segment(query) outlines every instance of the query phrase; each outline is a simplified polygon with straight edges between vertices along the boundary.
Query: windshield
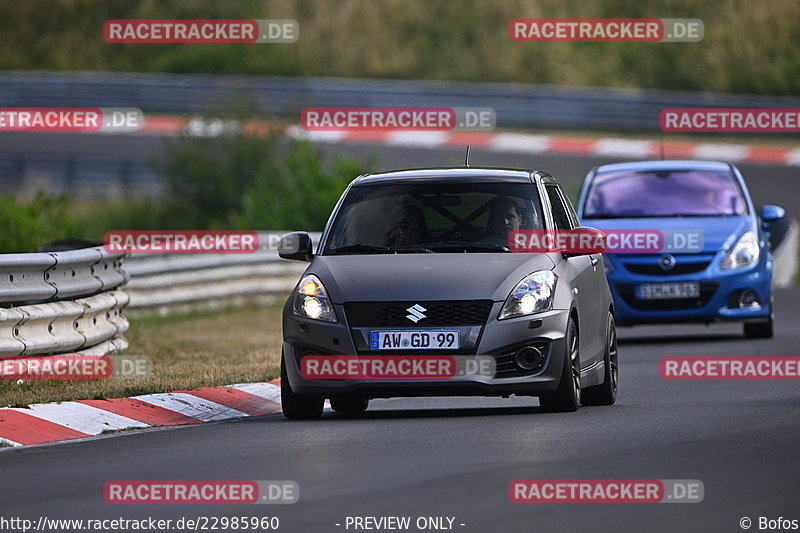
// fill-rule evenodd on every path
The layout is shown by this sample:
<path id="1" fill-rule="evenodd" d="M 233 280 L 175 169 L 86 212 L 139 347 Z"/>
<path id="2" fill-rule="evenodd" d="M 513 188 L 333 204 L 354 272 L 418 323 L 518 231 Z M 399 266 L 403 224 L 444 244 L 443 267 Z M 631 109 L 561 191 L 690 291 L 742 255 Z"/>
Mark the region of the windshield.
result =
<path id="1" fill-rule="evenodd" d="M 349 191 L 333 223 L 324 254 L 467 252 L 507 252 L 509 232 L 520 229 L 543 229 L 540 202 L 535 184 L 519 183 L 418 183 L 356 186 Z"/>
<path id="2" fill-rule="evenodd" d="M 594 179 L 587 197 L 583 214 L 583 219 L 695 216 L 739 216 L 747 214 L 747 207 L 738 184 L 730 173 L 693 170 L 674 171 L 628 171 L 599 174 Z"/>

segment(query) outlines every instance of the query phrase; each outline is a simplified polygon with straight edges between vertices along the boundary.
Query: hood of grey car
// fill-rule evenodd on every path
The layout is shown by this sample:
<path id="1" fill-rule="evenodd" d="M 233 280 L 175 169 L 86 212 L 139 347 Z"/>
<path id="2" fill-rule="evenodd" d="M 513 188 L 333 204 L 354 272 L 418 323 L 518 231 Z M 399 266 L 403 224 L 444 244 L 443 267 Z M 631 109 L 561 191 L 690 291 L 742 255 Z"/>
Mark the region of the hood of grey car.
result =
<path id="1" fill-rule="evenodd" d="M 327 256 L 316 256 L 306 272 L 317 275 L 325 286 L 333 302 L 339 304 L 349 301 L 397 301 L 420 300 L 481 299 L 504 300 L 516 284 L 529 274 L 539 270 L 553 270 L 554 263 L 547 254 L 507 253 L 431 253 L 427 254 L 374 254 Z"/>

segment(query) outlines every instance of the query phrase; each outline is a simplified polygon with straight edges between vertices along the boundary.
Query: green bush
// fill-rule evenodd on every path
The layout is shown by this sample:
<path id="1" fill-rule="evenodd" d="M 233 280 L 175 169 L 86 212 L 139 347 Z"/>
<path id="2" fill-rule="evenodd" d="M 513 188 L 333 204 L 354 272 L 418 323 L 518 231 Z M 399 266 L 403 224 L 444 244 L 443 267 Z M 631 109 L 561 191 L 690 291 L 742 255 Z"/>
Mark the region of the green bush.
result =
<path id="1" fill-rule="evenodd" d="M 50 241 L 71 237 L 84 237 L 100 241 L 108 230 L 128 230 L 239 229 L 246 230 L 295 229 L 318 231 L 322 229 L 332 208 L 348 183 L 365 170 L 356 161 L 336 155 L 328 164 L 322 154 L 309 142 L 244 135 L 237 132 L 229 132 L 216 137 L 182 137 L 173 141 L 154 164 L 168 185 L 164 197 L 159 199 L 133 198 L 124 202 L 75 204 L 67 196 L 51 197 L 41 193 L 29 201 L 0 196 L 0 253 L 29 252 Z"/>
<path id="2" fill-rule="evenodd" d="M 336 155 L 329 169 L 325 168 L 320 153 L 309 142 L 295 142 L 281 164 L 270 172 L 262 172 L 257 175 L 256 183 L 243 193 L 241 211 L 234 213 L 230 220 L 232 227 L 239 229 L 298 229 L 310 231 L 322 231 L 332 209 L 348 183 L 365 171 L 357 162 Z"/>
<path id="3" fill-rule="evenodd" d="M 329 213 L 347 184 L 364 170 L 356 161 L 336 155 L 329 166 L 324 163 L 323 155 L 309 142 L 230 133 L 208 138 L 184 137 L 174 142 L 166 151 L 158 165 L 162 170 L 168 185 L 168 192 L 158 216 L 162 228 L 177 229 L 298 229 L 321 230 Z"/>
<path id="4" fill-rule="evenodd" d="M 275 175 L 278 164 L 274 138 L 265 138 L 234 133 L 213 137 L 183 137 L 170 143 L 157 165 L 166 182 L 168 189 L 164 204 L 169 207 L 160 213 L 162 227 L 173 229 L 228 229 L 231 218 L 242 209 L 243 193 L 265 177 Z"/>
<path id="5" fill-rule="evenodd" d="M 105 233 L 110 230 L 155 230 L 167 228 L 172 229 L 189 229 L 173 216 L 174 211 L 168 199 L 133 198 L 122 202 L 96 203 L 88 203 L 73 205 L 71 211 L 75 225 L 77 235 L 96 240 L 102 240 Z"/>
<path id="6" fill-rule="evenodd" d="M 66 196 L 48 196 L 39 191 L 32 199 L 26 200 L 17 199 L 7 196 L 0 196 L 0 253 L 20 253 L 31 252 L 53 240 L 80 236 L 74 218 L 70 213 L 70 202 Z"/>

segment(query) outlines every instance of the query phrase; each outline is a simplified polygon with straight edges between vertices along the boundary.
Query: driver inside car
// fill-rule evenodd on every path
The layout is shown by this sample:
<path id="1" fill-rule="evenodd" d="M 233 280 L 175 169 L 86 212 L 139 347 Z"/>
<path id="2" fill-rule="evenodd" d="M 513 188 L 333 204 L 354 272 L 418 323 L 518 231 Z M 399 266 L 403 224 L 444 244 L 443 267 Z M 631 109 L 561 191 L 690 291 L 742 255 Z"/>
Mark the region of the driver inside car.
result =
<path id="1" fill-rule="evenodd" d="M 522 217 L 521 210 L 516 202 L 510 198 L 506 197 L 498 196 L 490 203 L 490 213 L 485 234 L 479 242 L 497 244 L 505 246 L 509 246 L 509 234 L 513 231 L 519 230 L 522 225 Z"/>
<path id="2" fill-rule="evenodd" d="M 398 208 L 394 216 L 395 220 L 386 233 L 386 246 L 393 247 L 412 246 L 422 244 L 428 240 L 428 230 L 422 210 L 415 206 L 406 204 Z"/>

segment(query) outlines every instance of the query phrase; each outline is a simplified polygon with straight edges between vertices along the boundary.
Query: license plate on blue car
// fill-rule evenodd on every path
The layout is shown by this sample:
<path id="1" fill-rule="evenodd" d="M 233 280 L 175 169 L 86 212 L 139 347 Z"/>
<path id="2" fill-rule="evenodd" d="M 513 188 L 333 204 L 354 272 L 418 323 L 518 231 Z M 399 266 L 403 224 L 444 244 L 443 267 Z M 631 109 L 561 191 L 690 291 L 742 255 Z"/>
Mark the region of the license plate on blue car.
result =
<path id="1" fill-rule="evenodd" d="M 638 299 L 647 300 L 672 299 L 681 299 L 696 298 L 700 296 L 700 286 L 698 282 L 680 282 L 678 283 L 648 283 L 642 284 L 637 287 L 636 295 Z"/>

